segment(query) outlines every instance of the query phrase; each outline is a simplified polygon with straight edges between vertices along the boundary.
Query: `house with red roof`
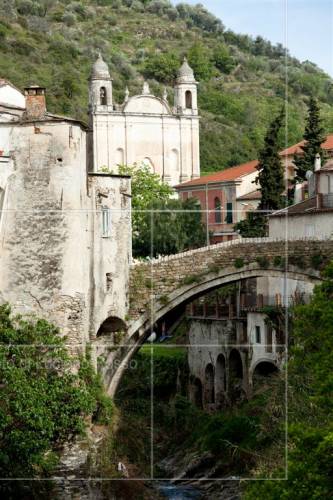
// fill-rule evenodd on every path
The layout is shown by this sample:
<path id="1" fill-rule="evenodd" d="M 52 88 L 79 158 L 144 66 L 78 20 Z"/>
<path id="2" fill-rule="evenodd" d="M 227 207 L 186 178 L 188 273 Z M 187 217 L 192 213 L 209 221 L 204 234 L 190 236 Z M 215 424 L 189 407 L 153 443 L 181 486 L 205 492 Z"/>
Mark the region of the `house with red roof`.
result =
<path id="1" fill-rule="evenodd" d="M 211 242 L 227 241 L 238 237 L 238 233 L 233 229 L 235 224 L 246 217 L 246 213 L 257 208 L 261 196 L 257 186 L 254 182 L 258 173 L 257 169 L 258 161 L 254 160 L 231 168 L 195 179 L 181 184 L 175 187 L 181 199 L 185 200 L 192 197 L 196 198 L 200 204 L 203 220 L 211 235 Z"/>
<path id="2" fill-rule="evenodd" d="M 210 243 L 216 243 L 222 241 L 227 241 L 238 237 L 238 233 L 233 229 L 236 223 L 246 218 L 247 212 L 257 208 L 261 198 L 260 186 L 254 183 L 258 173 L 257 169 L 258 161 L 254 160 L 249 162 L 201 177 L 175 186 L 180 198 L 184 200 L 194 197 L 199 201 L 202 212 L 202 219 L 210 234 Z M 299 148 L 305 143 L 302 141 L 280 152 L 283 167 L 285 171 L 285 177 L 291 183 L 295 176 L 294 155 L 303 151 Z M 329 134 L 322 146 L 328 157 L 333 158 L 333 134 Z M 297 192 L 298 201 L 304 200 L 307 195 L 307 187 L 303 184 Z"/>
<path id="3" fill-rule="evenodd" d="M 304 140 L 292 146 L 291 146 L 280 152 L 283 162 L 288 174 L 288 179 L 292 180 L 295 176 L 295 167 L 293 161 L 294 155 L 302 153 L 301 147 L 305 142 Z M 325 141 L 324 141 L 321 146 L 325 151 L 328 157 L 333 158 L 333 134 L 328 134 Z"/>

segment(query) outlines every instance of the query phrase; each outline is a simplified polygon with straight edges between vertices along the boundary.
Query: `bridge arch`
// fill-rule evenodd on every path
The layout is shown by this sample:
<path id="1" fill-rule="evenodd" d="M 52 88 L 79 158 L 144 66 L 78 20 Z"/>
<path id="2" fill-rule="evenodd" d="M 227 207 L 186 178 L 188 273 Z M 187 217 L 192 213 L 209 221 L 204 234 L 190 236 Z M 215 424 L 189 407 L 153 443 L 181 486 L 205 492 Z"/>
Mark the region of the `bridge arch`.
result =
<path id="1" fill-rule="evenodd" d="M 272 277 L 292 279 L 317 284 L 323 280 L 319 270 L 315 270 L 311 264 L 311 256 L 321 252 L 327 260 L 333 258 L 333 244 L 332 240 L 304 239 L 289 239 L 287 247 L 285 239 L 267 238 L 241 239 L 210 246 L 132 266 L 130 274 L 130 306 L 129 315 L 131 319 L 128 323 L 125 338 L 127 346 L 124 350 L 116 370 L 113 371 L 108 388 L 110 395 L 114 394 L 123 373 L 132 357 L 148 336 L 154 324 L 171 313 L 183 309 L 186 304 L 216 288 L 249 278 Z M 289 259 L 284 259 L 287 250 Z"/>
<path id="2" fill-rule="evenodd" d="M 143 311 L 139 318 L 129 323 L 127 330 L 127 338 L 129 345 L 126 355 L 117 367 L 116 371 L 112 377 L 108 390 L 111 396 L 115 393 L 123 373 L 132 357 L 138 350 L 148 337 L 151 329 L 154 324 L 180 305 L 188 303 L 192 301 L 196 298 L 224 285 L 226 285 L 249 278 L 260 277 L 272 277 L 285 278 L 314 283 L 315 284 L 322 281 L 319 271 L 311 270 L 301 270 L 293 266 L 289 266 L 288 272 L 279 268 L 261 268 L 256 264 L 250 264 L 240 269 L 236 269 L 232 267 L 220 270 L 218 273 L 214 272 L 207 273 L 200 282 L 193 283 L 176 288 L 168 297 L 167 304 L 164 299 L 154 301 L 154 308 L 151 314 Z"/>

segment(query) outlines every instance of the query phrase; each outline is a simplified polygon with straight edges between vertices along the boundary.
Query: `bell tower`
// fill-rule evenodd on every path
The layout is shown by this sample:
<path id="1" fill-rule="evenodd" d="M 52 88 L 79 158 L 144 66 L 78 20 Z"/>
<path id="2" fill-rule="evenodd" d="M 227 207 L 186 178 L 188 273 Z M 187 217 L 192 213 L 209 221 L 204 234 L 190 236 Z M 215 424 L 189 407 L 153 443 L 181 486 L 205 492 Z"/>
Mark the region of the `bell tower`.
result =
<path id="1" fill-rule="evenodd" d="M 112 88 L 112 81 L 107 64 L 105 62 L 100 53 L 97 59 L 93 66 L 89 81 L 89 111 L 112 111 L 113 107 Z"/>
<path id="2" fill-rule="evenodd" d="M 174 90 L 175 90 L 175 98 L 174 103 L 175 107 L 175 111 L 180 114 L 193 115 L 198 115 L 197 96 L 197 87 L 198 83 L 195 79 L 193 70 L 189 65 L 185 56 L 183 63 L 179 70 Z"/>

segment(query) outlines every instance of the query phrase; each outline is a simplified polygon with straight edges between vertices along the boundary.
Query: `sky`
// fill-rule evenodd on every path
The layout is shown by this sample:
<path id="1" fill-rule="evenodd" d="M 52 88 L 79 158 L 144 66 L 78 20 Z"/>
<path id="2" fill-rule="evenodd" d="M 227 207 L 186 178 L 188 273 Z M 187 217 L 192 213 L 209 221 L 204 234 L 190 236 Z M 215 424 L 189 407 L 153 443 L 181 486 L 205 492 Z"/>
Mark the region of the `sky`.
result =
<path id="1" fill-rule="evenodd" d="M 238 33 L 247 34 L 255 36 L 260 35 L 274 43 L 279 42 L 288 47 L 291 55 L 303 61 L 311 60 L 333 77 L 333 0 L 181 0 L 187 3 L 194 4 L 201 3 L 211 12 L 221 19 L 226 28 Z M 177 0 L 173 0 L 174 5 L 180 2 Z"/>

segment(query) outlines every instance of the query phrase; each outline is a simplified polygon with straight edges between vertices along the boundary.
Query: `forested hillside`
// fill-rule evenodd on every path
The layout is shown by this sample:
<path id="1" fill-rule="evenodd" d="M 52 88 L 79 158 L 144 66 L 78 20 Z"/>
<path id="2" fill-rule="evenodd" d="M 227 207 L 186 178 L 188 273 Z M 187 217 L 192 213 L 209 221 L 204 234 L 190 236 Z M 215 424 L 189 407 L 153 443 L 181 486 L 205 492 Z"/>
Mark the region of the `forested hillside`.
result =
<path id="1" fill-rule="evenodd" d="M 219 20 L 200 6 L 191 7 L 183 3 L 175 7 L 167 0 L 0 0 L 0 77 L 7 79 L 20 88 L 32 83 L 46 86 L 48 91 L 48 107 L 50 111 L 78 117 L 86 121 L 88 78 L 91 66 L 99 49 L 109 65 L 114 82 L 115 100 L 122 102 L 126 85 L 132 95 L 141 90 L 143 76 L 149 80 L 153 91 L 158 95 L 162 94 L 164 85 L 169 86 L 169 99 L 172 100 L 172 83 L 182 58 L 186 53 L 199 81 L 199 101 L 201 117 L 201 149 L 202 171 L 208 172 L 255 158 L 262 143 L 266 127 L 273 114 L 279 110 L 285 98 L 286 73 L 288 77 L 288 144 L 300 140 L 303 130 L 303 121 L 308 97 L 312 92 L 320 100 L 326 131 L 333 131 L 333 92 L 331 78 L 309 61 L 302 63 L 291 57 L 286 58 L 283 46 L 275 46 L 259 37 L 255 39 L 228 31 Z"/>

